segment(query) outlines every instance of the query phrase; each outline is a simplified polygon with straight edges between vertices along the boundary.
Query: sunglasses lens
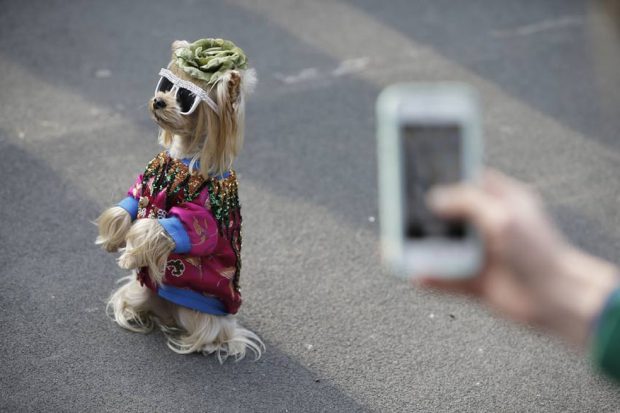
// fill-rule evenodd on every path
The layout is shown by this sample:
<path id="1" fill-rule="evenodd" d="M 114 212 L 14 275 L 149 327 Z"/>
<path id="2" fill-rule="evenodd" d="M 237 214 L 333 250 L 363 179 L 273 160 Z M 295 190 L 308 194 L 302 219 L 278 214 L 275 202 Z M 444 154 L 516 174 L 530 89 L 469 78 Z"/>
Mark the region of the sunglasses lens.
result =
<path id="1" fill-rule="evenodd" d="M 179 88 L 177 95 L 177 100 L 181 109 L 181 112 L 186 113 L 190 111 L 193 106 L 195 101 L 197 98 L 192 92 L 188 90 L 183 88 Z"/>
<path id="2" fill-rule="evenodd" d="M 173 85 L 174 84 L 167 79 L 168 78 L 162 77 L 161 78 L 158 85 L 157 91 L 162 92 L 167 92 L 172 89 Z"/>

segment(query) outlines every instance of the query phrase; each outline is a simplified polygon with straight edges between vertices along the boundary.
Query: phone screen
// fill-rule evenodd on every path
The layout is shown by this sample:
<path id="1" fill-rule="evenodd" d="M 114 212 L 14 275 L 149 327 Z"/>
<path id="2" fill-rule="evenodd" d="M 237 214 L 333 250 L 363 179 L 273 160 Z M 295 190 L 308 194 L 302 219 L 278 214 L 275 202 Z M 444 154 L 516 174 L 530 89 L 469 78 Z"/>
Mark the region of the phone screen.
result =
<path id="1" fill-rule="evenodd" d="M 438 184 L 448 184 L 460 181 L 462 177 L 461 147 L 462 143 L 461 135 L 462 131 L 459 125 L 453 124 L 433 125 L 416 124 L 414 125 L 404 125 L 401 130 L 403 145 L 405 184 L 405 203 L 404 207 L 405 234 L 406 238 L 416 240 L 429 237 L 440 237 L 458 240 L 466 237 L 466 228 L 463 222 L 441 220 L 433 214 L 426 205 L 426 196 L 430 188 Z"/>

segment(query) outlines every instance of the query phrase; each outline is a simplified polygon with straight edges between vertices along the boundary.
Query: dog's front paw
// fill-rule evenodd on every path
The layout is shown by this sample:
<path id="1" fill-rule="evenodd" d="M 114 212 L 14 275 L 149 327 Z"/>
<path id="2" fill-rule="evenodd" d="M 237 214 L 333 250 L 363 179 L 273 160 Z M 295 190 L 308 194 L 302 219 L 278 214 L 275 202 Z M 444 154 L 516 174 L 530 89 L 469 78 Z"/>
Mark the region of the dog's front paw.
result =
<path id="1" fill-rule="evenodd" d="M 174 250 L 175 244 L 166 233 L 164 229 L 159 223 L 157 219 L 140 219 L 133 224 L 126 237 L 126 246 L 118 260 L 119 267 L 126 269 L 135 269 L 143 267 L 148 267 L 150 275 L 156 283 L 160 283 L 164 274 L 164 267 L 169 254 Z"/>
<path id="2" fill-rule="evenodd" d="M 116 252 L 125 242 L 125 237 L 131 226 L 131 218 L 128 212 L 124 209 L 118 206 L 114 206 L 106 210 L 97 218 L 96 223 L 98 225 L 99 235 L 96 240 L 96 244 L 101 246 L 108 252 Z"/>

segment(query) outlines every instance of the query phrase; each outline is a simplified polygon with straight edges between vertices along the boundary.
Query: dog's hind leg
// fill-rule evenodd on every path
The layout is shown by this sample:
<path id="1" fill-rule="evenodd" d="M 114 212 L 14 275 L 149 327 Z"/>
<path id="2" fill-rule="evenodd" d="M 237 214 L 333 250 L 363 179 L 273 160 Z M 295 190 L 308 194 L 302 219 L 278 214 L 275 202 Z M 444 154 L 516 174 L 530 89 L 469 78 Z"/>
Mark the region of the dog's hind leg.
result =
<path id="1" fill-rule="evenodd" d="M 265 347 L 261 339 L 254 333 L 238 324 L 235 316 L 216 316 L 199 312 L 178 306 L 173 309 L 173 315 L 179 328 L 175 335 L 170 332 L 166 332 L 168 339 L 168 346 L 174 351 L 180 354 L 186 354 L 196 352 L 207 354 L 216 353 L 221 364 L 230 355 L 237 361 L 245 357 L 247 350 L 251 351 L 256 359 L 260 358 Z"/>
<path id="2" fill-rule="evenodd" d="M 132 274 L 119 280 L 119 283 L 123 283 L 110 297 L 107 303 L 106 311 L 116 323 L 122 327 L 131 331 L 142 333 L 147 333 L 151 331 L 156 324 L 168 324 L 173 320 L 170 314 L 170 304 L 160 298 L 148 288 L 141 285 L 136 277 L 136 273 L 134 271 Z"/>

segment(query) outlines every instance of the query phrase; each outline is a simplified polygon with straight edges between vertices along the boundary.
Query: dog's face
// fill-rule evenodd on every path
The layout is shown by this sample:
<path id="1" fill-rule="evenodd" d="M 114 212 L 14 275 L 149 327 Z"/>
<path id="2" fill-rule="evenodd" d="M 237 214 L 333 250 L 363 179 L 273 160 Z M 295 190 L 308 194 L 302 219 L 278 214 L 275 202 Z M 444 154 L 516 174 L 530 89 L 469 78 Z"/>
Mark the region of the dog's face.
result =
<path id="1" fill-rule="evenodd" d="M 148 103 L 149 110 L 156 123 L 163 129 L 179 135 L 191 135 L 197 126 L 197 120 L 198 106 L 204 104 L 189 90 L 174 84 L 165 77 L 161 77 L 157 85 L 156 91 Z M 186 82 L 189 82 L 201 88 L 203 87 L 176 67 L 173 63 L 169 69 L 175 76 Z"/>
<path id="2" fill-rule="evenodd" d="M 175 50 L 190 47 L 186 41 L 175 41 L 172 45 L 173 57 L 167 69 L 160 69 L 160 78 L 153 96 L 148 103 L 149 110 L 154 120 L 161 128 L 159 140 L 164 147 L 170 148 L 173 143 L 182 154 L 200 153 L 200 171 L 206 178 L 209 174 L 222 173 L 229 169 L 242 144 L 243 138 L 244 101 L 245 93 L 251 91 L 256 81 L 255 72 L 251 69 L 238 70 L 233 67 L 219 72 L 216 78 L 193 77 L 174 62 L 180 61 L 175 57 Z"/>

